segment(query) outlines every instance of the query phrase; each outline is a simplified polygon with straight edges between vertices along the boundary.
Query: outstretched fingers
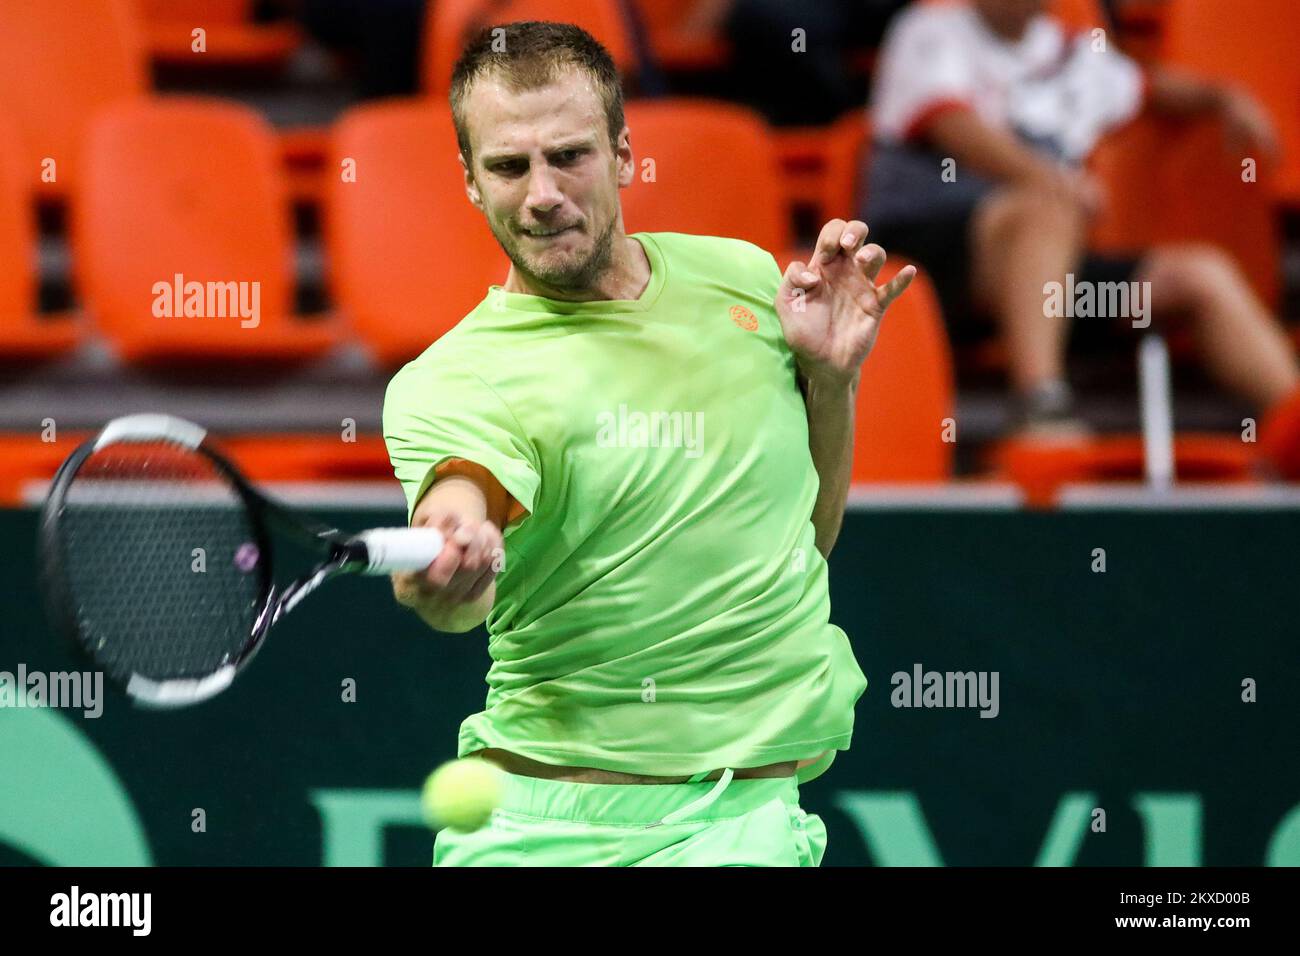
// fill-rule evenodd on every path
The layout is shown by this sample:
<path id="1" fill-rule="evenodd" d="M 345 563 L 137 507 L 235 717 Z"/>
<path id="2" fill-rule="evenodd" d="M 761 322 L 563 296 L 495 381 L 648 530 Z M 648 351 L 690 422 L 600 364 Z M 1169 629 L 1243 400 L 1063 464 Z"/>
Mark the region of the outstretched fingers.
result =
<path id="1" fill-rule="evenodd" d="M 858 250 L 854 257 L 855 262 L 860 266 L 865 277 L 874 284 L 876 278 L 886 261 L 887 257 L 884 248 L 874 243 L 869 243 Z"/>
<path id="2" fill-rule="evenodd" d="M 806 291 L 810 290 L 820 282 L 820 277 L 810 269 L 806 263 L 797 260 L 790 263 L 783 276 L 783 284 L 793 289 L 802 289 Z"/>
<path id="3" fill-rule="evenodd" d="M 902 269 L 887 283 L 879 289 L 878 295 L 882 308 L 886 308 L 906 290 L 917 273 L 916 266 L 908 265 Z"/>

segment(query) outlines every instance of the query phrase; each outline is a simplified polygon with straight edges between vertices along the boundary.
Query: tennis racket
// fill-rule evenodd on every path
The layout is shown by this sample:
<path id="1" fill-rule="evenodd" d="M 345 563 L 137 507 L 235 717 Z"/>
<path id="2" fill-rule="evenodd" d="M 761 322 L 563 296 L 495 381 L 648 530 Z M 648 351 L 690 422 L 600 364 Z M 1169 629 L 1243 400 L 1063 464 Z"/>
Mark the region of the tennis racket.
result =
<path id="1" fill-rule="evenodd" d="M 381 575 L 424 568 L 442 551 L 443 537 L 436 529 L 385 528 L 348 535 L 283 507 L 258 492 L 209 442 L 202 426 L 160 413 L 117 418 L 72 453 L 57 472 L 44 505 L 40 528 L 42 578 L 50 616 L 109 678 L 140 704 L 165 707 L 187 706 L 221 693 L 250 661 L 276 623 L 325 582 L 341 574 Z M 273 530 L 277 547 L 305 553 L 306 573 L 277 585 Z"/>

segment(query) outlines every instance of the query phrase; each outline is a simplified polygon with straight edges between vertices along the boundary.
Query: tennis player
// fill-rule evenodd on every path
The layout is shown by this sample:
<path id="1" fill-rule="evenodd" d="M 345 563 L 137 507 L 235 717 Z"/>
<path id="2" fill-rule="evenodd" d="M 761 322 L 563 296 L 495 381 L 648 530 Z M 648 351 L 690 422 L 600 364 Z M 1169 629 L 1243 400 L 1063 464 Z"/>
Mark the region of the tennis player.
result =
<path id="1" fill-rule="evenodd" d="M 740 240 L 669 233 L 625 235 L 618 191 L 633 182 L 634 157 L 617 74 L 608 52 L 578 27 L 530 21 L 472 40 L 454 69 L 451 97 L 467 191 L 512 262 L 506 282 L 390 382 L 384 406 L 384 435 L 415 526 L 435 525 L 450 537 L 445 551 L 426 571 L 396 577 L 395 596 L 437 631 L 464 632 L 487 620 L 491 659 L 486 707 L 460 726 L 458 754 L 492 760 L 508 773 L 504 802 L 485 827 L 471 833 L 439 832 L 434 865 L 819 865 L 826 845 L 823 821 L 799 808 L 799 784 L 820 774 L 851 740 L 855 704 L 867 685 L 844 632 L 830 623 L 826 560 L 841 524 L 849 481 L 856 382 L 886 309 L 915 275 L 909 266 L 883 287 L 873 282 L 886 259 L 861 222 L 834 220 L 822 227 L 812 259 L 781 270 L 770 253 Z"/>

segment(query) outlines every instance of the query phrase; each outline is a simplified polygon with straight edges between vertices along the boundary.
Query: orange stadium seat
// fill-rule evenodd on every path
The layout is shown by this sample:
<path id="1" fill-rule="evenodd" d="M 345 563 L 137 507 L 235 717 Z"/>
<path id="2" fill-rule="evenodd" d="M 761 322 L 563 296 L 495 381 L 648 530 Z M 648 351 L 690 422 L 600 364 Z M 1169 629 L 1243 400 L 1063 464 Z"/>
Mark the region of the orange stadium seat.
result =
<path id="1" fill-rule="evenodd" d="M 452 69 L 465 43 L 476 30 L 485 26 L 532 20 L 546 20 L 573 23 L 585 29 L 606 47 L 619 70 L 626 76 L 635 66 L 634 44 L 617 0 L 473 0 L 434 0 L 429 9 L 425 31 L 423 74 L 425 92 L 442 95 L 449 89 Z"/>
<path id="2" fill-rule="evenodd" d="M 505 281 L 509 265 L 480 213 L 466 197 L 454 129 L 445 105 L 430 99 L 366 105 L 348 112 L 336 125 L 329 185 L 325 192 L 324 223 L 332 290 L 355 329 L 383 364 L 392 365 L 412 359 L 457 322 L 485 297 L 489 285 Z M 342 181 L 343 162 L 355 163 L 355 182 Z"/>
<path id="3" fill-rule="evenodd" d="M 855 109 L 828 125 L 820 127 L 785 127 L 772 130 L 778 153 L 788 214 L 793 215 L 796 208 L 805 206 L 814 209 L 820 223 L 835 218 L 852 219 L 857 213 L 860 175 L 864 151 L 869 145 L 869 117 L 864 109 Z"/>
<path id="4" fill-rule="evenodd" d="M 1207 77 L 1243 86 L 1254 94 L 1267 109 L 1279 133 L 1283 154 L 1276 182 L 1279 195 L 1291 205 L 1300 204 L 1300 60 L 1296 48 L 1300 32 L 1300 5 L 1293 0 L 1258 0 L 1227 6 L 1216 0 L 1169 0 L 1164 16 L 1163 61 Z"/>
<path id="5" fill-rule="evenodd" d="M 923 272 L 919 273 L 903 296 L 890 305 L 874 347 L 863 368 L 857 399 L 852 475 L 853 483 L 918 483 L 946 481 L 952 477 L 954 441 L 944 441 L 945 420 L 954 414 L 954 381 L 948 340 L 933 287 Z M 878 285 L 891 279 L 906 262 L 897 257 L 889 259 L 877 281 Z"/>
<path id="6" fill-rule="evenodd" d="M 354 441 L 342 441 L 339 434 L 270 433 L 214 435 L 217 447 L 233 461 L 243 475 L 255 482 L 380 482 L 391 483 L 392 470 L 383 438 L 377 435 L 357 435 Z M 43 442 L 40 430 L 25 432 L 0 432 L 0 507 L 17 507 L 31 502 L 33 491 L 52 479 L 61 464 L 77 446 L 94 434 L 87 431 L 57 431 L 57 442 Z"/>
<path id="7" fill-rule="evenodd" d="M 84 170 L 71 225 L 86 309 L 125 361 L 219 361 L 243 359 L 298 360 L 318 355 L 333 345 L 338 337 L 333 323 L 297 321 L 290 316 L 293 281 L 287 202 L 277 166 L 277 141 L 269 125 L 249 108 L 225 101 L 181 97 L 120 103 L 106 108 L 88 130 Z M 231 315 L 237 292 L 250 312 L 257 295 L 258 316 Z"/>
<path id="8" fill-rule="evenodd" d="M 12 118 L 22 140 L 21 177 L 37 185 L 44 198 L 64 197 L 76 186 L 80 140 L 90 116 L 107 103 L 144 93 L 149 82 L 132 6 L 125 0 L 5 0 L 0 6 L 0 111 Z"/>
<path id="9" fill-rule="evenodd" d="M 301 43 L 301 32 L 290 23 L 252 23 L 253 0 L 138 0 L 144 20 L 145 42 L 154 61 L 163 64 L 193 66 L 275 66 L 285 63 Z M 193 30 L 202 28 L 206 33 L 203 53 L 193 50 Z"/>
<path id="10" fill-rule="evenodd" d="M 262 433 L 217 436 L 216 443 L 248 478 L 256 482 L 292 482 L 391 481 L 393 474 L 384 439 L 377 435 L 356 435 L 355 441 L 343 442 L 338 434 Z"/>
<path id="11" fill-rule="evenodd" d="M 990 457 L 997 477 L 1014 482 L 1021 487 L 1028 505 L 1038 508 L 1052 507 L 1063 486 L 1072 484 L 1119 483 L 1131 484 L 1143 481 L 1145 465 L 1142 435 L 1121 434 L 1063 443 L 1011 439 L 998 443 L 991 451 Z M 1176 478 L 1181 483 L 1248 484 L 1256 482 L 1254 471 L 1256 454 L 1237 436 L 1197 433 L 1179 433 L 1174 438 L 1174 455 Z"/>
<path id="12" fill-rule="evenodd" d="M 1212 243 L 1231 253 L 1264 301 L 1276 305 L 1280 290 L 1280 236 L 1266 170 L 1261 169 L 1260 182 L 1243 182 L 1241 162 L 1224 148 L 1224 127 L 1218 119 L 1186 120 L 1146 114 L 1108 137 L 1096 150 L 1090 165 L 1106 186 L 1107 203 L 1093 228 L 1092 245 L 1099 250 L 1117 252 L 1145 249 L 1160 244 L 1196 241 Z"/>
<path id="13" fill-rule="evenodd" d="M 690 71 L 723 68 L 730 57 L 729 45 L 725 37 L 714 35 L 697 35 L 689 33 L 684 29 L 687 17 L 700 0 L 635 0 L 636 8 L 646 32 L 651 49 L 659 66 L 669 71 Z"/>
<path id="14" fill-rule="evenodd" d="M 1239 157 L 1230 156 L 1225 149 L 1222 124 L 1214 120 L 1184 120 L 1161 118 L 1147 113 L 1102 141 L 1091 164 L 1106 186 L 1108 203 L 1093 232 L 1093 246 L 1102 251 L 1126 252 L 1172 242 L 1201 241 L 1219 244 L 1234 256 L 1264 300 L 1275 304 L 1279 291 L 1279 236 L 1272 216 L 1270 178 L 1262 174 L 1259 183 L 1242 183 Z M 1284 44 L 1300 30 L 1300 11 L 1291 0 L 1266 0 L 1229 13 L 1211 0 L 1168 0 L 1160 16 L 1167 31 L 1172 20 L 1183 20 L 1181 39 L 1168 41 L 1189 52 L 1183 64 L 1213 77 L 1217 72 L 1189 51 L 1221 50 L 1226 62 L 1247 71 L 1255 67 L 1241 62 L 1263 57 L 1265 70 L 1291 70 L 1291 91 L 1287 100 L 1290 117 L 1300 122 L 1296 101 L 1300 94 L 1300 64 L 1292 57 L 1287 67 L 1274 64 L 1275 57 L 1255 43 L 1256 32 L 1274 30 L 1267 42 Z M 1051 10 L 1075 31 L 1111 25 L 1098 0 L 1054 0 Z M 1283 35 L 1281 19 L 1290 18 L 1291 28 Z M 1291 156 L 1300 151 L 1300 138 Z"/>
<path id="15" fill-rule="evenodd" d="M 843 116 L 828 128 L 822 153 L 822 178 L 818 192 L 822 222 L 835 217 L 850 219 L 856 216 L 864 154 L 870 143 L 870 129 L 867 116 L 861 111 L 854 111 Z"/>
<path id="16" fill-rule="evenodd" d="M 68 317 L 37 316 L 36 235 L 29 182 L 21 182 L 14 141 L 8 127 L 0 116 L 0 365 L 53 356 L 77 344 L 79 326 Z"/>
<path id="17" fill-rule="evenodd" d="M 761 116 L 743 107 L 707 100 L 657 100 L 628 102 L 626 110 L 636 167 L 633 183 L 621 193 L 627 231 L 665 231 L 733 237 L 748 240 L 779 256 L 790 245 L 790 226 L 784 207 L 778 157 L 773 139 Z"/>

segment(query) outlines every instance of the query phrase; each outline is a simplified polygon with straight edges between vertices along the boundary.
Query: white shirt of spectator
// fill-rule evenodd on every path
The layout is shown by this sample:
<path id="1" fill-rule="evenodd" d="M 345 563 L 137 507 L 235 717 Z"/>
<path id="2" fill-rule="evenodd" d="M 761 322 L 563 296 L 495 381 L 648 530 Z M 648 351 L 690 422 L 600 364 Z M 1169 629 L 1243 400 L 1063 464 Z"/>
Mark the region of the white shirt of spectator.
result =
<path id="1" fill-rule="evenodd" d="M 876 138 L 885 143 L 911 140 L 938 111 L 959 104 L 972 108 L 983 121 L 1044 144 L 1063 160 L 1076 163 L 1088 155 L 1104 131 L 1133 117 L 1140 109 L 1145 86 L 1141 70 L 1133 61 L 1107 46 L 1105 51 L 1095 50 L 1091 33 L 1069 36 L 1061 22 L 1045 14 L 1032 18 L 1020 40 L 1011 43 L 987 26 L 973 6 L 961 1 L 918 3 L 900 13 L 885 36 L 874 86 L 872 118 Z"/>

